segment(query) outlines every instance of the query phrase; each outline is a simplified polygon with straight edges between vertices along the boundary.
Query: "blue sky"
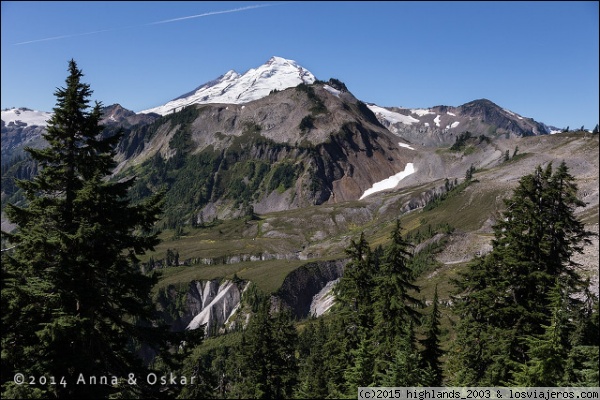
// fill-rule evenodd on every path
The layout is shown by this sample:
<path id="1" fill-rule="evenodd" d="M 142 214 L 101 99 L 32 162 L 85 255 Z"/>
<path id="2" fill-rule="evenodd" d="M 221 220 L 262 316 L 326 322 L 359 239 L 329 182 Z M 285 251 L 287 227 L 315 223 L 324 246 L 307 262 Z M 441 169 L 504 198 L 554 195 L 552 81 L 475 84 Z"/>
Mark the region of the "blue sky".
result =
<path id="1" fill-rule="evenodd" d="M 232 69 L 240 73 L 263 64 L 273 55 L 294 60 L 324 81 L 334 76 L 344 82 L 352 93 L 361 100 L 383 106 L 423 108 L 439 105 L 457 106 L 476 99 L 486 98 L 509 110 L 559 128 L 584 126 L 591 130 L 599 121 L 599 2 L 289 2 L 147 2 L 51 2 L 1 1 L 1 108 L 24 107 L 50 112 L 55 104 L 54 90 L 65 85 L 68 60 L 75 59 L 94 92 L 92 98 L 106 105 L 119 103 L 126 108 L 138 111 L 163 104 Z"/>

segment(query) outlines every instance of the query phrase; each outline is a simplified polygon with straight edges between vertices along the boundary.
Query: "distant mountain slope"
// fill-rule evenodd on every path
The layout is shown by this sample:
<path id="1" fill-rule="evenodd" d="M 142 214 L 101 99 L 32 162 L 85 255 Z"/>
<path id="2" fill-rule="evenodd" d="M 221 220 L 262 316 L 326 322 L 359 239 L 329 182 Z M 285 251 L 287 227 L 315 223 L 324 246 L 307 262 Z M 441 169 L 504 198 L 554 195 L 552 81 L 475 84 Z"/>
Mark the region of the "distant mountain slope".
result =
<path id="1" fill-rule="evenodd" d="M 139 179 L 134 191 L 141 194 L 164 183 L 170 186 L 167 203 L 172 218 L 195 223 L 241 215 L 251 208 L 258 213 L 286 210 L 313 205 L 359 199 L 374 184 L 404 171 L 412 150 L 399 145 L 400 140 L 380 124 L 368 107 L 333 80 L 327 83 L 304 84 L 273 93 L 263 98 L 243 104 L 199 104 L 163 117 L 146 127 L 132 131 L 127 140 L 131 142 L 120 148 L 120 174 L 126 174 L 134 167 Z"/>
<path id="2" fill-rule="evenodd" d="M 303 83 L 309 84 L 315 81 L 314 75 L 294 61 L 278 57 L 273 57 L 256 69 L 251 69 L 241 75 L 232 70 L 214 80 L 202 85 L 194 90 L 175 99 L 161 106 L 141 111 L 140 113 L 149 113 L 153 112 L 161 115 L 165 115 L 193 104 L 219 103 L 232 104 L 242 104 L 265 97 L 273 90 L 282 90 Z"/>
<path id="3" fill-rule="evenodd" d="M 23 154 L 22 148 L 25 146 L 38 147 L 43 147 L 46 142 L 41 136 L 45 131 L 46 121 L 50 118 L 52 114 L 48 112 L 38 111 L 25 108 L 13 108 L 1 111 L 1 155 L 3 162 L 9 161 L 15 156 Z"/>
<path id="4" fill-rule="evenodd" d="M 370 103 L 369 108 L 374 112 L 382 124 L 386 126 L 389 130 L 410 142 L 426 146 L 450 145 L 454 143 L 458 134 L 468 131 L 476 135 L 484 135 L 490 137 L 513 137 L 534 136 L 554 133 L 557 129 L 517 114 L 501 107 L 486 99 L 478 99 L 457 107 L 449 106 L 437 106 L 426 109 L 410 109 L 394 107 L 381 107 Z"/>

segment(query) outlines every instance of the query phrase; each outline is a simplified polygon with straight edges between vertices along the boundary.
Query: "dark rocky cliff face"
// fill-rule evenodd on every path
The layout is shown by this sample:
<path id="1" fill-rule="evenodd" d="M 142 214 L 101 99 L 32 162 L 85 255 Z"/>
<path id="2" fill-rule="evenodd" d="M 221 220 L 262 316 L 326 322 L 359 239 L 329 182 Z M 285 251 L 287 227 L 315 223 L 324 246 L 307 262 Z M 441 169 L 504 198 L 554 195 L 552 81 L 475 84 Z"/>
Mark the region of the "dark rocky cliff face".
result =
<path id="1" fill-rule="evenodd" d="M 309 263 L 291 272 L 285 279 L 281 287 L 273 296 L 272 300 L 273 304 L 276 309 L 289 308 L 297 318 L 305 318 L 310 315 L 311 306 L 314 298 L 327 284 L 340 278 L 343 274 L 344 267 L 347 261 L 343 260 L 336 260 L 334 261 Z"/>

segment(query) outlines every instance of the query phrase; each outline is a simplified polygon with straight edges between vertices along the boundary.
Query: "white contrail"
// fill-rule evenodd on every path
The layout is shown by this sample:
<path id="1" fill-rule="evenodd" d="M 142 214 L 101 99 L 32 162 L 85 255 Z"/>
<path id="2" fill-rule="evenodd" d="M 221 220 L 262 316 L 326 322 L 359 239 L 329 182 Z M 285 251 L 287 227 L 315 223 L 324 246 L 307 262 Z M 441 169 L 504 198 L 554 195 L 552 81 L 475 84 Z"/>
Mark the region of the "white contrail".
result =
<path id="1" fill-rule="evenodd" d="M 88 35 L 90 35 L 98 33 L 107 32 L 117 30 L 115 29 L 110 29 L 106 30 L 102 30 L 84 33 L 75 34 L 58 36 L 47 38 L 28 41 L 16 43 L 12 44 L 15 45 L 21 45 L 39 42 L 45 41 L 49 41 L 62 39 L 74 37 Z"/>
<path id="2" fill-rule="evenodd" d="M 247 10 L 252 9 L 266 7 L 271 6 L 276 4 L 264 4 L 260 5 L 257 5 L 244 7 L 228 10 L 208 12 L 201 14 L 189 16 L 160 21 L 154 22 L 146 25 L 152 25 L 161 24 L 179 21 L 196 18 L 214 15 L 221 14 L 238 12 Z"/>
<path id="3" fill-rule="evenodd" d="M 156 25 L 180 21 L 190 19 L 203 17 L 221 14 L 239 12 L 257 8 L 268 7 L 278 5 L 284 3 L 275 3 L 273 4 L 262 4 L 237 8 L 234 9 L 217 11 L 208 12 L 196 15 L 182 17 L 166 20 L 154 22 L 146 24 L 128 27 L 129 28 Z M 119 30 L 125 28 L 116 28 L 112 29 L 108 29 L 90 32 L 68 35 L 57 36 L 15 43 L 12 45 L 21 45 L 35 43 L 39 42 L 56 40 L 75 37 Z"/>

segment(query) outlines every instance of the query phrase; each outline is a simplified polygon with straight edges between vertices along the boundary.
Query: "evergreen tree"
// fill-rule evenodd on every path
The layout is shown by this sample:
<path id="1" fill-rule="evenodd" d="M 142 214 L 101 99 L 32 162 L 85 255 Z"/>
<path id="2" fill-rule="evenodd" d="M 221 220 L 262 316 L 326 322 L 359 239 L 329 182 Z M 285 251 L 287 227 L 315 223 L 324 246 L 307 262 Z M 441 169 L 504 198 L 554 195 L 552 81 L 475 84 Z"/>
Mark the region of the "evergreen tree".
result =
<path id="1" fill-rule="evenodd" d="M 412 254 L 409 250 L 411 245 L 402 237 L 400 220 L 396 220 L 396 224 L 392 232 L 390 244 L 386 247 L 379 273 L 376 278 L 375 299 L 375 326 L 374 333 L 378 346 L 378 358 L 384 365 L 394 357 L 394 344 L 397 337 L 401 335 L 404 324 L 408 322 L 416 323 L 420 322 L 421 315 L 418 309 L 423 307 L 422 302 L 411 295 L 409 291 L 420 292 L 419 286 L 414 285 L 415 276 L 409 264 Z"/>
<path id="2" fill-rule="evenodd" d="M 528 336 L 542 334 L 551 317 L 551 307 L 547 297 L 558 277 L 570 292 L 579 292 L 585 285 L 576 269 L 577 265 L 572 258 L 573 253 L 582 252 L 582 246 L 591 234 L 574 216 L 575 207 L 586 206 L 577 196 L 577 187 L 564 162 L 553 174 L 551 163 L 543 170 L 539 165 L 532 174 L 522 177 L 511 198 L 505 200 L 506 210 L 494 226 L 493 251 L 484 258 L 476 260 L 459 280 L 455 281 L 460 297 L 456 299 L 456 311 L 461 319 L 453 352 L 454 364 L 461 366 L 454 376 L 455 384 L 471 386 L 493 386 L 510 381 L 514 363 L 526 363 L 528 344 L 522 340 Z M 581 307 L 574 303 L 571 307 Z"/>
<path id="3" fill-rule="evenodd" d="M 295 352 L 298 341 L 298 335 L 291 312 L 290 310 L 282 310 L 275 315 L 272 327 L 272 333 L 275 359 L 273 371 L 272 371 L 274 391 L 274 398 L 280 399 L 287 398 L 291 398 L 298 381 L 298 363 Z"/>
<path id="4" fill-rule="evenodd" d="M 348 315 L 337 315 L 334 313 L 333 318 L 328 329 L 327 339 L 324 346 L 325 369 L 327 372 L 327 390 L 329 398 L 339 398 L 343 396 L 346 391 L 346 382 L 344 374 L 345 370 L 355 363 L 352 352 L 359 346 L 359 340 L 358 329 L 356 328 L 355 321 L 350 321 Z"/>
<path id="5" fill-rule="evenodd" d="M 27 200 L 27 206 L 7 205 L 6 214 L 18 227 L 16 233 L 3 233 L 15 247 L 12 251 L 2 253 L 2 382 L 3 397 L 34 395 L 83 398 L 106 397 L 120 390 L 110 385 L 76 384 L 79 377 L 102 376 L 126 378 L 132 373 L 141 378 L 147 371 L 135 350 L 142 343 L 157 345 L 160 341 L 155 328 L 151 328 L 155 313 L 149 292 L 158 279 L 156 275 L 146 276 L 141 273 L 137 257 L 158 243 L 157 234 L 151 234 L 160 210 L 160 196 L 155 196 L 143 204 L 132 205 L 128 198 L 128 190 L 133 183 L 133 179 L 116 182 L 107 181 L 115 165 L 115 147 L 122 133 L 107 138 L 102 135 L 100 102 L 89 110 L 90 86 L 81 82 L 83 74 L 71 59 L 65 87 L 56 90 L 57 103 L 44 136 L 50 147 L 43 149 L 26 149 L 42 170 L 30 181 L 17 181 Z M 59 380 L 56 385 L 47 384 L 15 386 L 11 379 L 16 372 L 35 377 L 52 376 Z M 143 383 L 128 390 L 145 390 Z"/>
<path id="6" fill-rule="evenodd" d="M 382 377 L 377 384 L 381 386 L 392 387 L 404 387 L 429 386 L 433 379 L 431 371 L 428 366 L 423 367 L 423 363 L 420 355 L 415 346 L 415 335 L 412 321 L 408 321 L 402 325 L 403 334 L 395 338 L 394 354 L 394 358 L 388 363 L 385 372 L 377 374 Z"/>
<path id="7" fill-rule="evenodd" d="M 240 380 L 234 393 L 238 393 L 237 397 L 261 399 L 272 398 L 272 383 L 270 378 L 272 367 L 273 358 L 271 328 L 271 322 L 269 316 L 269 303 L 268 298 L 263 298 L 260 303 L 257 311 L 251 318 L 246 331 L 244 333 L 242 342 L 238 351 L 242 354 L 242 364 L 240 367 Z"/>
<path id="8" fill-rule="evenodd" d="M 531 386 L 535 387 L 550 386 L 570 386 L 564 382 L 566 362 L 565 361 L 568 357 L 568 333 L 567 302 L 565 298 L 568 294 L 557 281 L 556 287 L 550 292 L 549 298 L 552 309 L 552 318 L 549 325 L 545 326 L 544 333 L 538 337 L 534 336 L 525 337 L 525 340 L 528 344 L 528 362 L 518 365 L 513 384 L 517 386 Z"/>
<path id="9" fill-rule="evenodd" d="M 233 397 L 264 399 L 281 398 L 291 398 L 296 383 L 298 371 L 297 361 L 295 355 L 298 338 L 290 313 L 285 311 L 272 318 L 269 311 L 270 305 L 270 299 L 266 296 L 261 296 L 261 300 L 256 313 L 251 318 L 241 344 L 238 350 L 241 355 L 239 370 L 232 392 Z"/>
<path id="10" fill-rule="evenodd" d="M 346 252 L 350 257 L 350 262 L 345 266 L 344 274 L 339 283 L 335 286 L 334 290 L 337 302 L 336 307 L 341 314 L 347 316 L 353 325 L 352 329 L 358 329 L 358 327 L 372 327 L 373 321 L 373 303 L 372 299 L 375 285 L 375 277 L 377 273 L 373 255 L 368 243 L 364 237 L 364 233 L 362 233 L 358 241 L 352 240 Z"/>
<path id="11" fill-rule="evenodd" d="M 322 399 L 327 397 L 328 393 L 328 371 L 326 367 L 325 346 L 327 339 L 327 330 L 322 318 L 318 318 L 316 330 L 313 322 L 304 330 L 302 337 L 305 342 L 304 351 L 300 351 L 299 359 L 301 363 L 299 374 L 299 383 L 296 397 L 308 399 Z"/>
<path id="12" fill-rule="evenodd" d="M 373 346 L 373 340 L 370 333 L 365 330 L 367 329 L 361 329 L 360 335 L 360 341 L 357 349 L 352 350 L 353 359 L 353 365 L 344 371 L 344 377 L 346 381 L 346 394 L 351 398 L 355 397 L 357 393 L 358 387 L 375 386 L 374 375 L 374 366 L 375 356 Z"/>
<path id="13" fill-rule="evenodd" d="M 421 357 L 425 368 L 429 368 L 432 372 L 433 376 L 433 380 L 428 385 L 437 387 L 442 386 L 442 368 L 440 359 L 443 353 L 440 344 L 440 324 L 441 314 L 439 310 L 439 305 L 437 285 L 436 284 L 431 313 L 425 324 L 425 337 L 420 342 L 423 347 L 421 353 Z"/>

